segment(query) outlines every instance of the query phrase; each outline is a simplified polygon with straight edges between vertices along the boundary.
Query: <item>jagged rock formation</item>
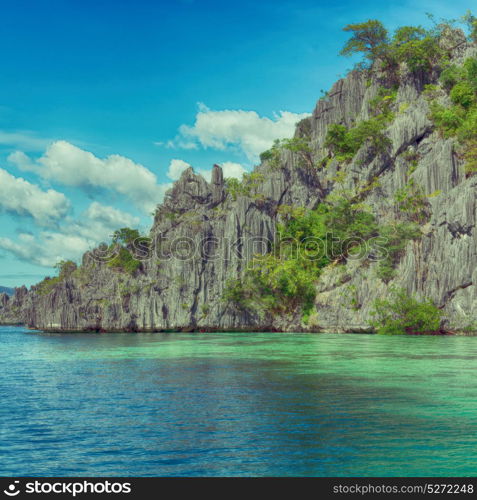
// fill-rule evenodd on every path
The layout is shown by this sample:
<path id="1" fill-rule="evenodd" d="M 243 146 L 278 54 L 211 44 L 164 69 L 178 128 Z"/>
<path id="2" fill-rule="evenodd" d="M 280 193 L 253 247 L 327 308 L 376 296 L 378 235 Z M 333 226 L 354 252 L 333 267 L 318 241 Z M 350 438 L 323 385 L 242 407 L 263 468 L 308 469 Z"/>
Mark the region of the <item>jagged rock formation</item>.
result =
<path id="1" fill-rule="evenodd" d="M 291 151 L 282 152 L 280 168 L 273 168 L 267 160 L 256 168 L 257 181 L 250 184 L 248 191 L 234 196 L 226 189 L 221 168 L 215 165 L 210 183 L 190 169 L 185 171 L 158 207 L 150 234 L 152 242 L 140 269 L 132 275 L 112 269 L 98 250 L 85 254 L 80 268 L 46 293 L 38 287 L 17 289 L 13 298 L 0 294 L 0 320 L 5 323 L 21 323 L 44 330 L 115 330 L 246 329 L 349 331 L 367 330 L 373 300 L 386 294 L 392 284 L 432 300 L 444 311 L 447 328 L 461 328 L 477 314 L 477 270 L 476 197 L 477 177 L 465 177 L 462 161 L 454 152 L 455 139 L 443 139 L 428 118 L 429 104 L 422 92 L 425 84 L 436 82 L 438 76 L 431 73 L 416 75 L 401 68 L 401 77 L 394 108 L 399 110 L 385 132 L 393 144 L 386 153 L 374 154 L 365 143 L 350 163 L 343 165 L 332 162 L 324 169 L 310 169 Z M 335 189 L 334 177 L 339 169 L 346 172 L 345 184 L 350 188 L 378 177 L 380 186 L 368 192 L 365 200 L 372 208 L 379 222 L 399 216 L 398 209 L 391 203 L 394 193 L 405 185 L 410 175 L 429 193 L 439 190 L 441 195 L 429 199 L 430 217 L 419 240 L 410 241 L 398 265 L 396 277 L 388 284 L 376 276 L 376 262 L 348 260 L 345 265 L 327 267 L 317 283 L 316 312 L 308 325 L 303 325 L 299 313 L 276 317 L 260 316 L 222 301 L 222 296 L 227 280 L 241 275 L 255 253 L 268 250 L 275 236 L 279 205 L 289 205 L 313 208 Z M 319 101 L 311 116 L 297 127 L 296 135 L 309 134 L 315 158 L 321 155 L 329 125 L 339 123 L 350 126 L 369 117 L 371 101 L 383 83 L 383 74 L 353 71 L 333 86 L 327 98 Z M 476 47 L 457 36 L 457 43 L 453 43 L 452 56 L 456 63 L 476 54 Z M 411 150 L 419 160 L 412 175 L 403 154 Z M 353 306 L 350 305 L 350 289 L 353 295 Z"/>

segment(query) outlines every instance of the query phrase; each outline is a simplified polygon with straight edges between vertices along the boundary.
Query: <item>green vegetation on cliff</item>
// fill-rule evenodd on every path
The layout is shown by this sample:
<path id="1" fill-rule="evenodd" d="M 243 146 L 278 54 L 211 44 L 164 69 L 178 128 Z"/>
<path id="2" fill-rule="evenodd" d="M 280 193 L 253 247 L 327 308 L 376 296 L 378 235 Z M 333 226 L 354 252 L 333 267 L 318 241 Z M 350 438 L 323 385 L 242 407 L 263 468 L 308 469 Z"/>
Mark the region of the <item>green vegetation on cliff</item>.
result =
<path id="1" fill-rule="evenodd" d="M 70 260 L 62 260 L 55 265 L 55 267 L 58 271 L 58 276 L 51 278 L 52 277 L 47 277 L 35 286 L 36 293 L 40 295 L 46 295 L 52 292 L 58 284 L 63 282 L 71 276 L 77 269 L 77 264 Z"/>
<path id="2" fill-rule="evenodd" d="M 117 254 L 112 260 L 108 262 L 108 266 L 114 269 L 125 273 L 132 274 L 139 269 L 141 265 L 140 261 L 135 259 L 129 249 L 125 247 L 119 246 L 117 249 Z"/>
<path id="3" fill-rule="evenodd" d="M 241 279 L 229 280 L 223 296 L 224 300 L 239 309 L 261 314 L 268 313 L 291 313 L 300 307 L 305 323 L 313 309 L 316 292 L 316 282 L 325 266 L 345 263 L 349 259 L 360 259 L 366 261 L 376 249 L 383 252 L 374 258 L 379 258 L 378 276 L 387 282 L 394 276 L 394 270 L 408 242 L 421 236 L 421 232 L 417 224 L 411 221 L 403 221 L 380 225 L 368 206 L 359 201 L 363 190 L 354 195 L 343 190 L 341 194 L 330 196 L 314 210 L 307 210 L 284 205 L 278 207 L 282 222 L 277 229 L 277 242 L 270 253 L 254 258 Z"/>
<path id="4" fill-rule="evenodd" d="M 231 196 L 234 201 L 240 196 L 252 196 L 253 191 L 255 191 L 263 181 L 264 179 L 263 175 L 257 172 L 253 172 L 249 173 L 244 173 L 241 181 L 235 178 L 228 178 L 225 180 L 227 193 Z"/>
<path id="5" fill-rule="evenodd" d="M 439 331 L 442 315 L 442 311 L 439 309 L 429 300 L 420 301 L 414 295 L 410 294 L 405 290 L 397 288 L 391 288 L 390 295 L 387 299 L 379 299 L 374 302 L 374 309 L 371 314 L 374 318 L 370 323 L 376 330 L 380 334 L 390 334 L 429 333 Z"/>
<path id="6" fill-rule="evenodd" d="M 477 172 L 477 58 L 468 58 L 462 66 L 450 65 L 442 72 L 440 79 L 443 88 L 449 93 L 450 104 L 440 104 L 436 99 L 432 99 L 430 105 L 432 119 L 444 137 L 456 137 L 460 145 L 460 153 L 465 161 L 465 175 L 471 175 Z"/>
<path id="7" fill-rule="evenodd" d="M 461 32 L 447 31 L 450 24 L 442 23 L 429 30 L 407 25 L 390 34 L 378 20 L 346 26 L 345 30 L 352 35 L 342 51 L 344 55 L 363 54 L 365 63 L 360 74 L 352 73 L 325 95 L 313 114 L 296 125 L 295 137 L 277 140 L 260 157 L 263 164 L 240 180 L 215 181 L 212 186 L 193 172 L 187 179 L 180 179 L 155 215 L 154 235 L 165 233 L 170 237 L 218 240 L 217 249 L 228 239 L 238 245 L 225 266 L 202 254 L 200 261 L 167 263 L 170 252 L 161 254 L 161 262 L 141 266 L 136 244 L 141 238 L 137 230 L 122 227 L 101 250 L 114 256 L 108 262 L 87 264 L 77 269 L 74 263 L 61 263 L 58 276 L 46 279 L 35 288 L 41 296 L 59 288 L 56 297 L 62 300 L 65 280 L 77 287 L 78 294 L 88 297 L 87 284 L 112 282 L 122 301 L 105 289 L 105 298 L 89 297 L 97 307 L 111 306 L 107 321 L 127 321 L 136 328 L 136 320 L 150 325 L 207 326 L 230 324 L 236 325 L 299 326 L 301 320 L 311 328 L 331 324 L 321 311 L 351 323 L 366 327 L 373 298 L 380 292 L 384 298 L 374 302 L 372 326 L 380 333 L 395 334 L 438 331 L 442 314 L 436 306 L 391 285 L 398 282 L 406 289 L 426 290 L 433 297 L 446 297 L 442 283 L 426 285 L 425 279 L 438 279 L 426 267 L 427 251 L 438 260 L 435 224 L 430 225 L 431 207 L 424 186 L 436 185 L 447 191 L 450 183 L 454 189 L 462 180 L 428 165 L 446 169 L 452 149 L 439 147 L 441 138 L 456 137 L 469 174 L 477 170 L 477 59 L 469 59 L 462 65 L 454 48 L 465 42 Z M 277 234 L 264 255 L 255 255 L 250 261 L 246 238 L 268 238 L 275 226 Z M 440 226 L 444 239 L 453 233 L 469 235 L 467 226 L 455 229 L 442 217 L 449 224 Z M 410 269 L 397 276 L 398 265 L 406 254 L 405 263 L 419 270 L 414 278 Z M 439 138 L 425 118 L 426 104 L 420 96 L 426 96 Z M 239 276 L 228 280 L 222 297 L 230 309 L 210 303 L 221 293 L 228 276 Z M 477 21 L 469 17 L 470 37 L 476 37 Z M 456 285 L 468 286 L 465 277 L 456 276 Z M 145 285 L 146 272 L 155 278 Z M 456 246 L 465 238 L 455 237 Z M 137 293 L 137 301 L 128 300 Z"/>
<path id="8" fill-rule="evenodd" d="M 141 237 L 138 230 L 127 228 L 122 228 L 114 232 L 112 239 L 112 243 L 107 248 L 111 252 L 117 254 L 106 264 L 111 268 L 116 271 L 130 274 L 134 274 L 141 266 L 141 261 L 136 259 L 133 254 L 133 245 L 141 241 Z M 52 277 L 47 277 L 34 287 L 35 292 L 39 295 L 48 295 L 60 284 L 70 278 L 75 278 L 79 280 L 80 284 L 84 284 L 93 277 L 85 266 L 79 266 L 74 262 L 70 260 L 64 260 L 57 263 L 55 267 L 58 271 L 58 276 Z M 143 238 L 143 244 L 147 244 L 147 239 Z"/>
<path id="9" fill-rule="evenodd" d="M 361 67 L 371 68 L 378 60 L 383 70 L 396 72 L 400 63 L 405 63 L 411 72 L 426 71 L 431 71 L 448 60 L 449 55 L 439 42 L 443 34 L 451 27 L 451 23 L 447 22 L 436 23 L 432 29 L 425 29 L 420 26 L 405 26 L 397 28 L 391 37 L 388 31 L 379 20 L 369 20 L 365 22 L 347 25 L 343 30 L 352 34 L 340 54 L 347 56 L 361 54 L 365 57 Z"/>
<path id="10" fill-rule="evenodd" d="M 282 224 L 278 226 L 277 243 L 270 253 L 254 260 L 242 279 L 230 281 L 223 298 L 239 307 L 257 312 L 289 313 L 299 307 L 305 320 L 313 309 L 316 282 L 325 266 L 342 263 L 357 254 L 364 260 L 379 260 L 377 276 L 387 283 L 395 276 L 395 269 L 409 241 L 419 239 L 422 233 L 419 226 L 428 221 L 430 215 L 428 198 L 437 194 L 426 195 L 422 187 L 412 178 L 394 194 L 394 204 L 402 215 L 401 219 L 379 224 L 371 210 L 360 202 L 372 187 L 361 186 L 355 194 L 345 193 L 337 187 L 347 174 L 341 170 L 335 180 L 335 193 L 313 210 L 306 210 L 295 207 L 280 207 Z M 444 70 L 441 79 L 449 87 L 451 100 L 459 111 L 468 112 L 475 104 L 477 84 L 474 80 L 474 63 L 467 62 L 464 69 L 458 71 L 448 65 L 450 53 L 440 41 L 450 28 L 450 23 L 443 22 L 428 30 L 421 27 L 406 26 L 397 29 L 391 37 L 380 21 L 370 20 L 364 23 L 345 26 L 345 30 L 352 34 L 342 51 L 343 56 L 362 53 L 367 63 L 365 67 L 370 69 L 379 61 L 379 68 L 388 73 L 390 85 L 381 87 L 369 104 L 370 117 L 349 127 L 339 123 L 329 125 L 324 145 L 331 155 L 319 162 L 318 166 L 327 165 L 332 158 L 343 164 L 349 163 L 364 144 L 373 155 L 386 152 L 392 143 L 384 131 L 395 118 L 394 103 L 396 99 L 400 75 L 399 67 L 403 62 L 411 72 Z M 260 156 L 273 169 L 283 168 L 283 151 L 291 151 L 299 160 L 299 166 L 315 166 L 308 135 L 300 135 L 290 140 L 277 140 L 271 149 Z M 429 304 L 418 305 L 414 298 L 410 301 L 406 327 L 436 329 L 433 323 L 417 320 Z M 393 292 L 394 305 L 389 302 L 380 303 L 378 309 L 381 315 L 386 307 L 403 307 L 401 294 Z M 409 164 L 408 177 L 416 169 L 418 158 L 414 153 L 405 157 Z M 477 127 L 466 122 L 460 132 L 472 137 Z M 477 156 L 467 146 L 467 157 L 477 163 Z M 473 17 L 469 22 L 472 27 L 471 36 L 475 35 L 477 25 Z M 378 242 L 377 253 L 372 257 L 375 247 L 367 245 L 374 239 Z M 457 129 L 460 124 L 458 117 L 448 121 Z M 462 123 L 473 120 L 472 114 L 467 113 Z M 404 112 L 409 106 L 402 102 L 398 112 Z"/>
<path id="11" fill-rule="evenodd" d="M 133 245 L 139 243 L 141 236 L 138 230 L 127 228 L 122 228 L 114 232 L 111 245 L 110 250 L 116 252 L 116 256 L 112 260 L 108 262 L 108 266 L 119 271 L 130 274 L 134 274 L 141 266 L 141 261 L 135 258 L 132 251 Z M 148 241 L 144 238 L 143 238 L 144 242 Z"/>
<path id="12" fill-rule="evenodd" d="M 314 210 L 282 206 L 278 209 L 283 221 L 278 227 L 277 243 L 269 254 L 254 259 L 242 279 L 229 282 L 223 298 L 241 309 L 252 309 L 256 312 L 289 313 L 300 307 L 305 318 L 310 314 L 316 293 L 315 284 L 323 268 L 332 262 L 344 260 L 349 254 L 359 251 L 361 243 L 376 233 L 376 226 L 373 215 L 361 204 L 340 196 L 321 204 Z"/>
<path id="13" fill-rule="evenodd" d="M 269 164 L 272 169 L 279 169 L 282 165 L 282 156 L 284 151 L 289 151 L 295 154 L 298 166 L 311 168 L 315 167 L 313 154 L 313 150 L 310 144 L 310 137 L 307 135 L 303 135 L 305 136 L 288 139 L 275 140 L 272 148 L 260 154 L 260 160 Z M 304 134 L 308 134 L 306 127 L 302 126 L 305 130 Z"/>
<path id="14" fill-rule="evenodd" d="M 390 115 L 381 114 L 368 120 L 361 121 L 354 127 L 349 129 L 345 126 L 340 124 L 333 124 L 329 126 L 325 143 L 325 145 L 334 155 L 339 162 L 349 162 L 366 141 L 376 154 L 384 152 L 390 144 L 390 140 L 384 133 L 387 124 L 390 120 Z"/>

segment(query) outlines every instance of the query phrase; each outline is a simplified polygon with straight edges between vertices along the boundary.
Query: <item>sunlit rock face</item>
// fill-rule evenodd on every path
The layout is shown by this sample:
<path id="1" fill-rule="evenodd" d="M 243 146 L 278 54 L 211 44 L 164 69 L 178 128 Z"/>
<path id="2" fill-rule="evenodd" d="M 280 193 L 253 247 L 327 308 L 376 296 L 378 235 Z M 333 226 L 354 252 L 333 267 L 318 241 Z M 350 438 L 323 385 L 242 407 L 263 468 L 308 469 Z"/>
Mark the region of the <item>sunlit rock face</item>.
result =
<path id="1" fill-rule="evenodd" d="M 433 300 L 445 312 L 445 326 L 460 329 L 477 315 L 477 270 L 476 199 L 477 176 L 465 178 L 462 159 L 456 154 L 455 140 L 442 138 L 429 119 L 429 104 L 423 92 L 425 84 L 436 83 L 438 74 L 414 75 L 401 68 L 400 84 L 394 105 L 394 118 L 385 131 L 391 145 L 386 153 L 376 154 L 365 143 L 350 163 L 340 166 L 332 160 L 325 168 L 309 169 L 294 152 L 283 151 L 278 169 L 265 161 L 254 169 L 257 175 L 247 192 L 233 195 L 227 190 L 221 167 L 214 166 L 210 183 L 190 168 L 184 171 L 157 209 L 150 233 L 150 246 L 142 252 L 142 266 L 132 274 L 117 271 L 109 265 L 107 256 L 94 252 L 85 253 L 80 270 L 57 284 L 46 294 L 36 287 L 18 289 L 12 298 L 0 294 L 0 320 L 5 323 L 21 322 L 34 328 L 56 330 L 150 330 L 207 329 L 360 331 L 369 329 L 370 312 L 376 298 L 385 296 L 393 285 Z M 316 311 L 312 323 L 304 325 L 299 311 L 282 316 L 250 313 L 222 300 L 227 281 L 241 276 L 254 255 L 269 250 L 275 238 L 279 205 L 290 205 L 312 209 L 337 188 L 335 180 L 338 170 L 346 173 L 344 183 L 349 189 L 378 177 L 379 186 L 369 191 L 363 201 L 371 207 L 380 223 L 399 216 L 397 209 L 390 201 L 409 179 L 409 164 L 403 156 L 410 151 L 418 161 L 411 175 L 426 193 L 440 191 L 439 195 L 429 199 L 429 219 L 422 229 L 423 237 L 409 242 L 398 265 L 395 278 L 386 284 L 376 276 L 377 263 L 369 260 L 349 260 L 344 266 L 326 268 L 317 284 Z M 326 134 L 330 124 L 340 123 L 349 127 L 369 117 L 371 101 L 383 84 L 382 75 L 354 71 L 334 84 L 327 97 L 318 102 L 311 117 L 300 123 L 295 135 L 309 134 L 314 156 L 318 160 L 323 154 Z M 476 54 L 476 47 L 460 39 L 458 33 L 452 56 L 457 64 Z M 353 291 L 354 307 L 348 302 L 349 290 Z"/>

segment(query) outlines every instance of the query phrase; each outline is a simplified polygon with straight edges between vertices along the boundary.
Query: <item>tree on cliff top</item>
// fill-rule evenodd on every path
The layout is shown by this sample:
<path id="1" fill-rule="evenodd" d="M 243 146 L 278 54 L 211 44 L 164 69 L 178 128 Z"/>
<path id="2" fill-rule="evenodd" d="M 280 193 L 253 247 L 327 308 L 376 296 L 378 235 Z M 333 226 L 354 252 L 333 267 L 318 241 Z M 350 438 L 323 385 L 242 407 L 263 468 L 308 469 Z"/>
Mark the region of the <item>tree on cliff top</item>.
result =
<path id="1" fill-rule="evenodd" d="M 444 66 L 448 63 L 449 53 L 449 48 L 445 49 L 445 44 L 440 43 L 442 38 L 453 32 L 457 33 L 456 24 L 465 24 L 468 40 L 477 42 L 477 18 L 469 11 L 459 20 L 442 20 L 438 23 L 430 14 L 429 16 L 435 25 L 428 30 L 420 26 L 404 26 L 396 29 L 391 37 L 388 32 L 380 21 L 372 19 L 362 23 L 346 25 L 343 30 L 352 34 L 339 54 L 346 56 L 358 54 L 363 54 L 369 69 L 378 59 L 384 63 L 382 69 L 395 69 L 399 63 L 405 63 L 412 72 L 431 70 L 435 66 Z"/>
<path id="2" fill-rule="evenodd" d="M 376 20 L 369 20 L 363 23 L 351 24 L 344 27 L 343 31 L 349 32 L 353 33 L 351 37 L 340 52 L 341 55 L 348 56 L 359 53 L 363 53 L 368 60 L 372 64 L 377 58 L 385 56 L 386 49 L 388 45 L 388 32 L 380 21 Z"/>
<path id="3" fill-rule="evenodd" d="M 125 245 L 131 244 L 132 242 L 140 237 L 140 234 L 138 230 L 129 228 L 125 227 L 127 228 L 122 228 L 114 232 L 112 240 L 113 244 L 119 243 Z"/>

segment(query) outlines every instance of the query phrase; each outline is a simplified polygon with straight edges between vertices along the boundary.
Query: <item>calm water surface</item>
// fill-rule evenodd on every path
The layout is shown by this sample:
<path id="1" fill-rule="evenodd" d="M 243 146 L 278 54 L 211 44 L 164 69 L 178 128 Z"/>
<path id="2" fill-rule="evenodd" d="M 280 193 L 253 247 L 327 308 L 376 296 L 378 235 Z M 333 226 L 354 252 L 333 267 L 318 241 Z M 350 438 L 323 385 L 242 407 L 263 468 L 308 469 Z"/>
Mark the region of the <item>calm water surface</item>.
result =
<path id="1" fill-rule="evenodd" d="M 192 334 L 37 334 L 21 328 L 1 327 L 0 338 L 0 475 L 183 476 L 263 475 L 296 476 L 424 476 L 477 476 L 477 337 L 394 337 L 363 335 L 244 333 Z"/>

